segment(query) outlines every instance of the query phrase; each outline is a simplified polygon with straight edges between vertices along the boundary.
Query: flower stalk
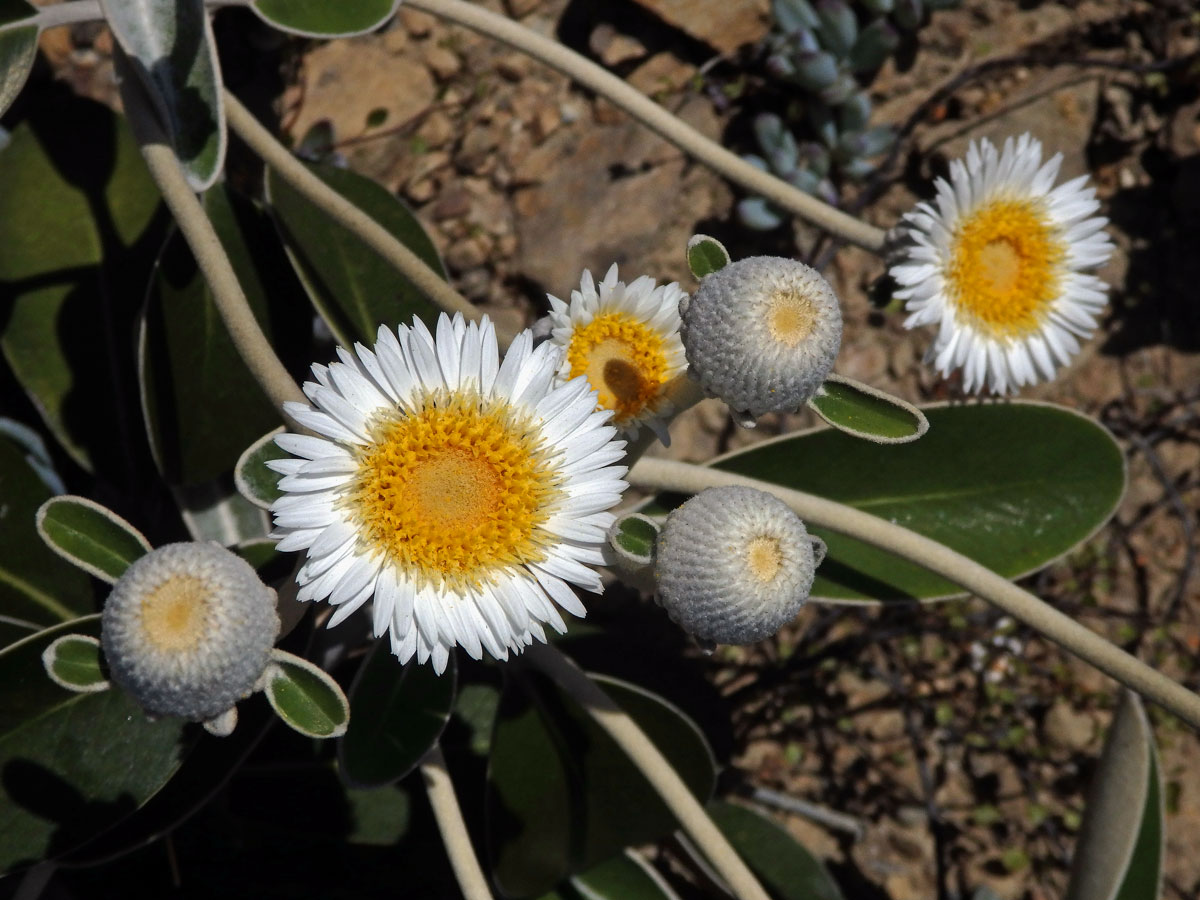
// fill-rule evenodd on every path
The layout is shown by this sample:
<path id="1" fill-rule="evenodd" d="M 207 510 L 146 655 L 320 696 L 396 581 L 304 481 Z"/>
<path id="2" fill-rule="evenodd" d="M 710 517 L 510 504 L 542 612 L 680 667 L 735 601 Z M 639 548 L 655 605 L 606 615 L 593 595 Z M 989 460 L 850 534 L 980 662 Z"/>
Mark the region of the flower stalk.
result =
<path id="1" fill-rule="evenodd" d="M 743 485 L 772 493 L 790 506 L 808 524 L 828 528 L 896 554 L 946 578 L 993 604 L 1105 673 L 1200 730 L 1200 697 L 988 568 L 931 539 L 841 503 L 755 479 L 697 465 L 645 457 L 632 468 L 627 478 L 631 485 L 655 491 L 666 490 L 695 494 L 706 488 L 729 485 Z"/>
<path id="2" fill-rule="evenodd" d="M 465 900 L 491 900 L 492 895 L 473 848 L 440 745 L 435 743 L 426 754 L 419 766 L 435 818 L 453 870 Z"/>

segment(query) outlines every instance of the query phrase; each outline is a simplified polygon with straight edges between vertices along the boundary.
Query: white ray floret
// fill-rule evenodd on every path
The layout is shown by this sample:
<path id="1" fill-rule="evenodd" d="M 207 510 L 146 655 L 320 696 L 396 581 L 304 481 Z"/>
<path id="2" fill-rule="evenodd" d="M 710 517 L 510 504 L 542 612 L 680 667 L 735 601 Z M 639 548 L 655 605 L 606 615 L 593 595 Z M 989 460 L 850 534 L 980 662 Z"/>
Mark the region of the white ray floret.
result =
<path id="1" fill-rule="evenodd" d="M 1108 220 L 1095 214 L 1100 206 L 1085 176 L 1054 186 L 1063 157 L 1059 153 L 1043 164 L 1041 143 L 1026 133 L 1016 140 L 1008 138 L 999 150 L 987 140 L 971 143 L 965 160 L 951 162 L 950 180 L 936 179 L 936 200 L 917 204 L 896 229 L 896 260 L 889 271 L 900 287 L 895 296 L 906 301 L 906 328 L 935 324 L 939 331 L 926 357 L 944 377 L 962 368 L 964 390 L 1002 394 L 1050 378 L 1078 352 L 1080 340 L 1089 337 L 1106 302 L 1106 284 L 1085 271 L 1105 263 L 1114 247 L 1103 229 Z"/>
<path id="2" fill-rule="evenodd" d="M 680 334 L 679 303 L 686 295 L 676 282 L 660 285 L 645 275 L 627 285 L 618 279 L 618 268 L 614 263 L 598 286 L 588 270 L 582 274 L 580 289 L 572 292 L 569 303 L 549 295 L 551 342 L 563 349 L 559 375 L 563 380 L 584 375 L 598 393 L 599 407 L 613 411 L 613 422 L 626 436 L 635 437 L 642 426 L 649 427 L 664 444 L 670 444 L 667 423 L 674 408 L 668 396 L 687 366 Z"/>
<path id="3" fill-rule="evenodd" d="M 500 660 L 545 637 L 543 626 L 566 630 L 559 608 L 581 617 L 586 612 L 573 587 L 601 592 L 597 566 L 614 506 L 624 489 L 623 445 L 583 379 L 557 383 L 560 350 L 548 343 L 534 349 L 529 331 L 521 333 L 501 362 L 493 326 L 486 318 L 478 325 L 442 315 L 433 334 L 419 320 L 394 332 L 381 326 L 375 348 L 338 349 L 339 362 L 312 368 L 316 380 L 303 386 L 313 405 L 289 404 L 286 411 L 318 436 L 281 435 L 276 443 L 297 458 L 273 461 L 283 495 L 272 507 L 280 549 L 306 551 L 307 559 L 298 572 L 299 600 L 327 600 L 336 607 L 331 627 L 371 600 L 375 636 L 388 635 L 393 652 L 404 662 L 414 657 L 443 671 L 456 644 L 478 659 L 484 650 Z"/>

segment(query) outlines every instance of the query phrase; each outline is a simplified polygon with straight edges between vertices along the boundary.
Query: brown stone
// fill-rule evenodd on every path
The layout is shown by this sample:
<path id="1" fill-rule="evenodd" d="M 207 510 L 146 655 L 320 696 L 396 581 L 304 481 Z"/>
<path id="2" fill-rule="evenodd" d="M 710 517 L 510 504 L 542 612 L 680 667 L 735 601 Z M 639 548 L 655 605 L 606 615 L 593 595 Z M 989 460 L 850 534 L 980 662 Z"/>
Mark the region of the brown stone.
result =
<path id="1" fill-rule="evenodd" d="M 452 77 L 462 69 L 462 62 L 458 55 L 446 47 L 436 44 L 427 44 L 423 53 L 424 62 L 439 80 L 446 80 Z"/>
<path id="2" fill-rule="evenodd" d="M 678 28 L 689 36 L 706 43 L 723 53 L 730 53 L 745 44 L 758 41 L 767 33 L 770 21 L 768 0 L 751 0 L 747 2 L 730 2 L 726 0 L 636 0 L 638 4 L 669 24 Z"/>

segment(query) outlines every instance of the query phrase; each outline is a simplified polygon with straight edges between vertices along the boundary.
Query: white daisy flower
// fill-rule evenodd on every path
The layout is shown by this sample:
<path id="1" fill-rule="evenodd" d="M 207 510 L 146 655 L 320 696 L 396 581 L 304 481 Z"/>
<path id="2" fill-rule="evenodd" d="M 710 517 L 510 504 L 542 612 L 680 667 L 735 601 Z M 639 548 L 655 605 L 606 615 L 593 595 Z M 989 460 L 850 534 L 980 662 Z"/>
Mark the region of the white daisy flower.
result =
<path id="1" fill-rule="evenodd" d="M 614 263 L 598 286 L 588 271 L 583 272 L 580 289 L 572 292 L 569 304 L 550 294 L 551 342 L 563 349 L 564 355 L 559 375 L 564 379 L 585 376 L 598 393 L 598 406 L 613 411 L 613 422 L 626 436 L 635 437 L 642 425 L 650 428 L 664 445 L 670 444 L 667 423 L 674 406 L 666 397 L 673 384 L 687 369 L 680 333 L 679 303 L 686 295 L 676 282 L 657 287 L 655 280 L 643 275 L 628 285 L 618 280 L 618 269 Z"/>
<path id="2" fill-rule="evenodd" d="M 906 328 L 936 323 L 940 330 L 926 357 L 945 376 L 962 367 L 965 391 L 1005 393 L 1040 380 L 1048 380 L 1079 351 L 1079 338 L 1089 337 L 1106 302 L 1106 284 L 1083 271 L 1105 263 L 1114 245 L 1102 230 L 1108 219 L 1093 214 L 1100 208 L 1085 175 L 1054 187 L 1063 156 L 1057 154 L 1043 165 L 1041 143 L 1026 133 L 1015 141 L 1007 138 L 1001 151 L 985 139 L 969 145 L 966 161 L 951 162 L 950 181 L 936 180 L 936 203 L 920 202 L 896 229 L 903 247 L 889 272 L 902 288 L 895 295 L 906 301 Z"/>
<path id="3" fill-rule="evenodd" d="M 443 672 L 455 644 L 479 659 L 484 649 L 500 660 L 545 637 L 543 624 L 565 631 L 557 606 L 581 618 L 587 612 L 570 585 L 600 593 L 601 546 L 614 517 L 609 511 L 625 488 L 624 448 L 584 378 L 556 385 L 559 351 L 548 343 L 534 349 L 530 332 L 521 333 L 500 363 L 494 328 L 486 318 L 478 324 L 442 315 L 433 334 L 418 320 L 394 333 L 382 326 L 373 351 L 358 343 L 354 353 L 338 348 L 339 362 L 312 366 L 316 381 L 303 386 L 313 405 L 287 404 L 287 413 L 318 436 L 283 434 L 276 443 L 297 458 L 274 461 L 284 495 L 272 506 L 280 551 L 307 550 L 307 560 L 297 574 L 301 601 L 327 599 L 337 608 L 329 624 L 336 625 L 373 597 L 374 634 L 389 633 L 392 650 L 403 663 L 414 656 Z"/>

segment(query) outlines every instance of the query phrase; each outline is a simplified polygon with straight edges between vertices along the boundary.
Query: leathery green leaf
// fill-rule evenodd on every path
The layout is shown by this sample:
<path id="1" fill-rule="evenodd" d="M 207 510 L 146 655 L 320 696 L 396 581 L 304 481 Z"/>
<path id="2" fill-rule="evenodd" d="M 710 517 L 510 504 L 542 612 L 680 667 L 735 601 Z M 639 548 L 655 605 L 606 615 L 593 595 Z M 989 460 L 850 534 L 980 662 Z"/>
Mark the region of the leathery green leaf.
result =
<path id="1" fill-rule="evenodd" d="M 7 440 L 0 438 L 0 544 L 5 550 L 0 556 L 0 605 L 7 619 L 27 624 L 27 630 L 37 631 L 40 627 L 72 619 L 93 611 L 93 594 L 87 575 L 54 554 L 39 537 L 35 523 L 38 508 L 50 498 L 50 491 L 38 478 L 18 449 Z"/>
<path id="2" fill-rule="evenodd" d="M 788 435 L 713 460 L 714 467 L 842 502 L 938 541 L 1011 579 L 1040 569 L 1091 537 L 1110 518 L 1126 487 L 1124 457 L 1112 436 L 1095 421 L 1068 409 L 1047 404 L 1016 402 L 926 407 L 930 430 L 919 442 L 883 447 L 828 429 Z M 874 602 L 915 599 L 930 600 L 962 595 L 958 586 L 893 554 L 821 527 L 809 530 L 826 542 L 829 552 L 817 572 L 811 597 L 836 602 Z M 640 510 L 655 516 L 682 501 L 676 495 Z"/>
<path id="3" fill-rule="evenodd" d="M 719 241 L 706 235 L 696 234 L 689 239 L 687 246 L 687 261 L 693 276 L 699 279 L 720 269 L 729 264 L 730 256 L 727 250 Z"/>
<path id="4" fill-rule="evenodd" d="M 1164 833 L 1162 790 L 1153 732 L 1141 700 L 1133 692 L 1125 691 L 1115 714 L 1093 779 L 1073 860 L 1071 876 L 1065 896 L 1066 900 L 1139 900 L 1159 897 L 1162 876 Z"/>
<path id="5" fill-rule="evenodd" d="M 185 752 L 182 720 L 167 716 L 152 723 L 121 690 L 82 693 L 64 690 L 47 676 L 41 657 L 52 642 L 68 634 L 99 635 L 99 615 L 56 625 L 0 651 L 0 677 L 6 688 L 0 696 L 0 808 L 0 872 L 10 872 L 17 865 L 61 854 L 109 829 L 143 805 L 160 790 L 177 771 Z"/>
<path id="6" fill-rule="evenodd" d="M 492 869 L 498 884 L 507 895 L 535 897 L 554 888 L 564 877 L 587 870 L 620 852 L 623 847 L 652 841 L 673 831 L 677 822 L 643 776 L 589 715 L 543 676 L 525 670 L 509 676 L 496 719 L 489 760 L 486 813 Z M 628 682 L 597 675 L 592 677 L 646 732 L 702 802 L 714 785 L 715 766 L 710 749 L 695 724 L 678 709 L 660 697 Z"/>
<path id="7" fill-rule="evenodd" d="M 379 640 L 360 668 L 350 692 L 351 721 L 339 744 L 339 760 L 343 776 L 353 785 L 364 787 L 380 786 L 398 780 L 411 771 L 440 736 L 454 707 L 456 695 L 456 668 L 453 655 L 446 671 L 438 676 L 430 666 L 411 662 L 402 666 L 391 652 L 387 641 Z"/>
<path id="8" fill-rule="evenodd" d="M 100 644 L 98 639 L 89 635 L 69 634 L 55 639 L 43 653 L 43 662 L 47 673 L 54 682 L 69 690 L 84 692 L 107 690 L 111 686 L 102 670 Z"/>
<path id="9" fill-rule="evenodd" d="M 267 23 L 281 30 L 304 36 L 320 38 L 346 37 L 374 30 L 391 18 L 400 4 L 400 0 L 357 0 L 353 3 L 331 2 L 327 0 L 254 0 L 249 6 Z"/>
<path id="10" fill-rule="evenodd" d="M 779 900 L 844 900 L 842 892 L 821 862 L 783 828 L 767 817 L 747 807 L 722 801 L 709 804 L 708 811 L 714 822 L 771 894 Z"/>
<path id="11" fill-rule="evenodd" d="M 160 199 L 124 122 L 99 103 L 55 95 L 29 108 L 29 118 L 13 128 L 10 142 L 0 153 L 0 295 L 5 315 L 0 322 L 0 347 L 14 375 L 61 446 L 87 471 L 101 470 L 115 481 L 130 480 L 144 453 L 128 409 L 137 407 L 126 335 L 145 287 Z M 106 428 L 94 428 L 96 421 L 108 423 Z"/>
<path id="12" fill-rule="evenodd" d="M 35 24 L 3 29 L 0 33 L 0 116 L 6 111 L 21 91 L 32 68 L 36 55 L 39 30 Z M 21 2 L 19 6 L 28 6 Z"/>
<path id="13" fill-rule="evenodd" d="M 88 573 L 113 584 L 132 563 L 152 549 L 145 537 L 124 519 L 99 504 L 82 497 L 65 495 L 54 497 L 42 504 L 36 515 L 37 531 L 49 547 L 61 556 Z"/>
<path id="14" fill-rule="evenodd" d="M 269 205 L 283 234 L 291 258 L 312 302 L 340 344 L 348 348 L 357 340 L 373 346 L 380 324 L 395 326 L 418 316 L 431 326 L 439 311 L 412 283 L 347 229 L 332 220 L 269 169 L 266 186 Z M 446 275 L 430 238 L 412 213 L 388 191 L 367 177 L 329 166 L 309 166 L 323 181 L 382 225 L 441 276 Z"/>
<path id="15" fill-rule="evenodd" d="M 621 853 L 581 874 L 572 877 L 553 891 L 543 895 L 539 900 L 678 900 L 678 896 L 652 866 L 647 863 L 643 857 L 634 851 L 627 849 Z"/>
<path id="16" fill-rule="evenodd" d="M 214 38 L 204 0 L 99 0 L 106 20 L 125 55 L 128 67 L 139 80 L 169 134 L 171 143 L 193 190 L 201 193 L 212 185 L 223 168 L 226 140 L 221 79 Z"/>
<path id="17" fill-rule="evenodd" d="M 272 460 L 289 458 L 290 454 L 278 447 L 274 439 L 285 430 L 281 427 L 269 432 L 252 443 L 240 456 L 234 470 L 235 484 L 240 494 L 255 505 L 265 510 L 270 508 L 272 503 L 283 495 L 277 486 L 281 476 L 267 467 L 266 463 Z"/>

